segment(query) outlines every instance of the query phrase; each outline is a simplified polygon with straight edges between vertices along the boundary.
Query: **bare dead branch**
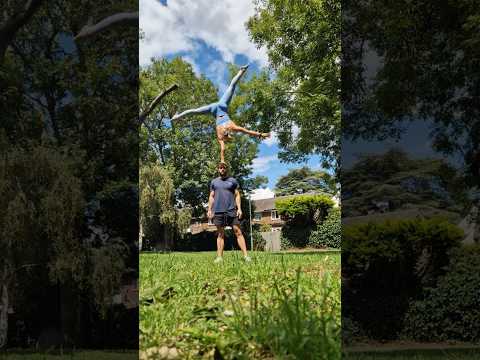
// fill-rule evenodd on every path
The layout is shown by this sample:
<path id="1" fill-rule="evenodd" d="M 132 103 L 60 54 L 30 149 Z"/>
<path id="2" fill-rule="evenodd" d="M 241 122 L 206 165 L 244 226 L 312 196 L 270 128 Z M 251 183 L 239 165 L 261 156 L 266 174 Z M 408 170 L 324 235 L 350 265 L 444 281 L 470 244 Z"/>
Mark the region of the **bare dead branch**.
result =
<path id="1" fill-rule="evenodd" d="M 114 25 L 125 22 L 138 22 L 139 14 L 138 12 L 124 12 L 111 15 L 105 18 L 96 24 L 92 25 L 85 25 L 81 30 L 75 37 L 74 39 L 77 40 L 94 35 Z"/>
<path id="2" fill-rule="evenodd" d="M 178 84 L 173 84 L 167 89 L 158 95 L 147 107 L 144 111 L 143 110 L 139 116 L 139 119 L 140 123 L 143 123 L 148 115 L 152 112 L 161 100 L 163 98 L 169 93 L 178 88 Z"/>

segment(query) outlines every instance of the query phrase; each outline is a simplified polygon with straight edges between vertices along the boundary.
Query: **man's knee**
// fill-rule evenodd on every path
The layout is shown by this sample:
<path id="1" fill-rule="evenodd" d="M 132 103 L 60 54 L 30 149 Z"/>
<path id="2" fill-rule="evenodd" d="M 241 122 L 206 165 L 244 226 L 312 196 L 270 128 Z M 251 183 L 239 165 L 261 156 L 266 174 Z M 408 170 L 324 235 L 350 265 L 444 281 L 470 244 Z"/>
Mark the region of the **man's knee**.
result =
<path id="1" fill-rule="evenodd" d="M 242 236 L 242 234 L 241 230 L 239 226 L 234 226 L 233 228 L 234 232 L 237 237 Z"/>

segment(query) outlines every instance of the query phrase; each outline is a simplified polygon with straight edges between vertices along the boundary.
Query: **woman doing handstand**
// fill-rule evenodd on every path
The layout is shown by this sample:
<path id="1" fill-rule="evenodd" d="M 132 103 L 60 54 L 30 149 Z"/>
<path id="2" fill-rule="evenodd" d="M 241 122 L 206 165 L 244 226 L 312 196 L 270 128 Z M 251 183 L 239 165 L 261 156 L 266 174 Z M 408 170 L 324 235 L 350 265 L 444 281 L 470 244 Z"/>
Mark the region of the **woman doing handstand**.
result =
<path id="1" fill-rule="evenodd" d="M 231 140 L 231 136 L 230 133 L 235 132 L 242 132 L 252 136 L 258 137 L 262 139 L 270 136 L 270 133 L 262 133 L 255 131 L 246 129 L 235 124 L 230 118 L 227 111 L 237 83 L 248 68 L 248 65 L 240 67 L 240 70 L 232 80 L 229 86 L 219 101 L 211 104 L 194 109 L 187 110 L 179 114 L 174 115 L 171 120 L 176 120 L 188 115 L 210 113 L 216 118 L 216 131 L 217 139 L 220 145 L 220 161 L 225 162 L 224 156 L 225 148 L 225 141 Z"/>

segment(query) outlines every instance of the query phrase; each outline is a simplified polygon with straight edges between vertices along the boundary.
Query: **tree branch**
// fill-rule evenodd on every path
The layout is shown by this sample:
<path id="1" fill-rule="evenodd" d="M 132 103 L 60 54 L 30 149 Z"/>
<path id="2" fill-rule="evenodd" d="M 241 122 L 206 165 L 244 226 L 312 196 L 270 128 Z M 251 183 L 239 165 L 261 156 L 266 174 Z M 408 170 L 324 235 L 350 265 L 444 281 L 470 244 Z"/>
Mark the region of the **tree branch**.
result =
<path id="1" fill-rule="evenodd" d="M 123 22 L 138 22 L 139 14 L 138 12 L 121 12 L 123 13 L 118 13 L 107 17 L 102 20 L 94 25 L 85 25 L 81 30 L 75 37 L 74 39 L 77 40 L 93 35 L 102 31 L 116 24 Z"/>
<path id="2" fill-rule="evenodd" d="M 145 110 L 140 113 L 139 118 L 140 123 L 143 123 L 148 115 L 151 113 L 161 100 L 164 97 L 169 93 L 178 88 L 178 84 L 173 84 L 167 89 L 161 93 L 149 104 Z"/>
<path id="3" fill-rule="evenodd" d="M 43 0 L 29 0 L 26 4 L 22 10 L 15 14 L 9 19 L 6 22 L 0 29 L 0 62 L 3 60 L 7 47 L 13 39 L 20 28 L 26 24 L 39 8 Z"/>

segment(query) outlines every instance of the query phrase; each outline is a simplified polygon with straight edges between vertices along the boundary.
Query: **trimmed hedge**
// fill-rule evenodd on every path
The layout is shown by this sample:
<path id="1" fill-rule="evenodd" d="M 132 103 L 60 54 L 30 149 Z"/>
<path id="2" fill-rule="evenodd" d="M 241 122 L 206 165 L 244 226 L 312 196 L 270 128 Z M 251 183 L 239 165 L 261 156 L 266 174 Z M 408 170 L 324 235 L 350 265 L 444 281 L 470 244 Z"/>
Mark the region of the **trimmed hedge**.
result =
<path id="1" fill-rule="evenodd" d="M 439 279 L 435 287 L 425 289 L 420 300 L 413 301 L 405 317 L 403 336 L 419 341 L 457 341 L 478 342 L 480 338 L 480 245 L 469 245 L 453 251 L 450 263 L 445 270 L 445 275 Z"/>
<path id="2" fill-rule="evenodd" d="M 353 320 L 358 322 L 370 337 L 377 339 L 396 339 L 401 329 L 401 324 L 411 300 L 420 296 L 423 287 L 431 285 L 446 272 L 444 268 L 448 263 L 450 249 L 459 247 L 463 234 L 462 230 L 442 219 L 433 218 L 361 224 L 344 227 L 342 243 L 342 275 L 345 279 L 342 283 L 342 312 Z"/>
<path id="3" fill-rule="evenodd" d="M 329 196 L 316 194 L 318 195 L 304 195 L 292 197 L 291 198 L 279 199 L 274 202 L 278 213 L 287 219 L 296 222 L 302 222 L 313 223 L 318 222 L 318 218 L 324 218 L 329 209 L 333 207 L 335 203 Z"/>
<path id="4" fill-rule="evenodd" d="M 338 208 L 331 208 L 329 211 L 327 216 L 323 222 L 317 226 L 316 230 L 311 233 L 309 238 L 308 245 L 313 247 L 320 248 L 334 248 L 338 249 L 341 248 L 341 210 Z"/>
<path id="5" fill-rule="evenodd" d="M 276 200 L 275 205 L 278 212 L 287 222 L 282 229 L 282 248 L 297 247 L 301 248 L 308 245 L 310 236 L 314 228 L 324 220 L 328 212 L 334 205 L 333 199 L 326 195 L 303 195 L 282 199 Z"/>

